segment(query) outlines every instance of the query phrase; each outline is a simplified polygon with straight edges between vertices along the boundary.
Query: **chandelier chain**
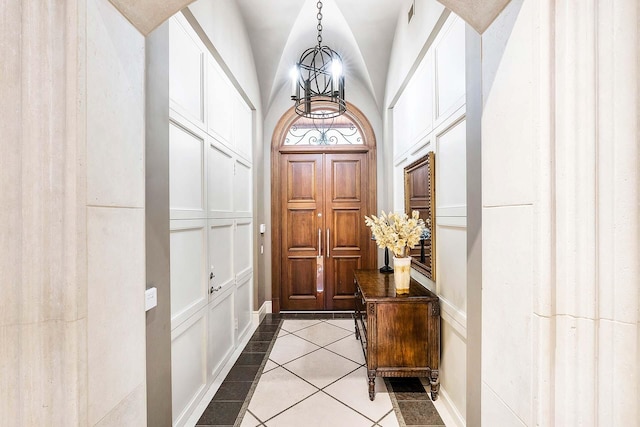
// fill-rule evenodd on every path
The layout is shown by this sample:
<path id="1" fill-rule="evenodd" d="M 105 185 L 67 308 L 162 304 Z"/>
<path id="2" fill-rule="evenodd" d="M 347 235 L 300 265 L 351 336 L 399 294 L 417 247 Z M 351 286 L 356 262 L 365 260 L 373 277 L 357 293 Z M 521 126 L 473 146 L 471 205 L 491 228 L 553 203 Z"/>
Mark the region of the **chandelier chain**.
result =
<path id="1" fill-rule="evenodd" d="M 318 46 L 321 47 L 322 43 L 322 28 L 323 30 L 322 23 L 322 18 L 323 16 L 321 11 L 323 6 L 322 1 L 318 1 L 317 4 L 318 11 L 317 16 L 318 22 L 317 27 L 318 33 L 317 38 L 318 42 Z"/>
<path id="2" fill-rule="evenodd" d="M 309 118 L 325 120 L 339 116 L 346 111 L 346 102 L 344 98 L 344 76 L 342 72 L 342 61 L 340 55 L 328 46 L 323 46 L 322 30 L 323 32 L 322 17 L 323 0 L 316 0 L 317 10 L 317 45 L 303 51 L 292 73 L 292 93 L 291 98 L 295 103 L 295 110 L 298 115 Z M 324 107 L 320 110 L 317 106 Z"/>

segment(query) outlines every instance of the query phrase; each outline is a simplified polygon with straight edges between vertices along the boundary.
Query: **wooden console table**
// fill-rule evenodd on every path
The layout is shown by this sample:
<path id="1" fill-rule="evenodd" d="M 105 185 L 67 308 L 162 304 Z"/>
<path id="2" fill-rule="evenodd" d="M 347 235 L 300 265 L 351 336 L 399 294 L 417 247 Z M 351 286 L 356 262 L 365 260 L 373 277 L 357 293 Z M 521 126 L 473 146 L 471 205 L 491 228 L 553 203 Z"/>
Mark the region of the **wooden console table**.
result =
<path id="1" fill-rule="evenodd" d="M 354 275 L 355 291 L 355 311 L 354 315 L 356 338 L 360 340 L 366 360 L 370 401 L 375 399 L 375 377 L 427 377 L 430 381 L 432 400 L 437 400 L 439 389 L 438 373 L 440 356 L 440 311 L 439 298 L 412 278 L 409 294 L 396 295 L 393 274 L 384 274 L 374 270 L 356 270 Z"/>

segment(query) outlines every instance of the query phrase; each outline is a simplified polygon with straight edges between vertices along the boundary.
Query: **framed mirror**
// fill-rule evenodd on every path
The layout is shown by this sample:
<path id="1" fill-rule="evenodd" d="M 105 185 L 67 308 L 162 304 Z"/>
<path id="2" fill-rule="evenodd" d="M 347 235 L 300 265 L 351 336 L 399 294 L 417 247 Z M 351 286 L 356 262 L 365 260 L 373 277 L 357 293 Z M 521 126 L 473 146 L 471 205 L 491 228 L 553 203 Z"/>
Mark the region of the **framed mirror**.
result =
<path id="1" fill-rule="evenodd" d="M 434 152 L 430 152 L 404 168 L 405 199 L 405 210 L 409 216 L 413 210 L 417 210 L 430 231 L 430 237 L 422 239 L 419 245 L 411 251 L 412 267 L 420 272 L 430 279 L 435 281 L 435 241 L 436 237 L 435 228 L 435 158 Z"/>

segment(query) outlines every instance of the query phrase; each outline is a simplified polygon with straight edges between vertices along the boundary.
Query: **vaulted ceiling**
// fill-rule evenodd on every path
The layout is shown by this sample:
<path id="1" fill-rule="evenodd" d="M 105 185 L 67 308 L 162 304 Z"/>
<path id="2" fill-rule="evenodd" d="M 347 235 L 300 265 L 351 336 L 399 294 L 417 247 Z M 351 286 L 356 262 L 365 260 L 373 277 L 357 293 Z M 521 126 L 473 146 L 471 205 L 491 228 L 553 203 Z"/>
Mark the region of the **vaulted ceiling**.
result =
<path id="1" fill-rule="evenodd" d="M 355 79 L 370 92 L 380 110 L 384 99 L 384 91 L 391 48 L 401 8 L 409 8 L 410 0 L 323 0 L 323 42 L 340 53 L 345 63 L 345 71 L 350 79 Z M 267 111 L 279 90 L 286 90 L 290 71 L 302 51 L 316 44 L 317 0 L 236 0 L 244 19 L 255 58 L 263 106 Z M 143 34 L 147 34 L 180 9 L 190 4 L 193 0 L 110 0 Z M 480 33 L 486 29 L 510 0 L 436 0 L 455 12 Z"/>
<path id="2" fill-rule="evenodd" d="M 382 107 L 389 58 L 400 7 L 407 2 L 392 0 L 370 0 L 364 1 L 342 0 L 323 0 L 322 14 L 323 42 L 340 53 L 343 59 L 345 71 L 350 80 L 355 78 L 370 92 L 378 107 Z M 290 71 L 303 51 L 317 43 L 317 0 L 237 0 L 248 31 L 257 68 L 263 106 L 267 109 L 278 92 L 285 89 L 289 83 Z"/>

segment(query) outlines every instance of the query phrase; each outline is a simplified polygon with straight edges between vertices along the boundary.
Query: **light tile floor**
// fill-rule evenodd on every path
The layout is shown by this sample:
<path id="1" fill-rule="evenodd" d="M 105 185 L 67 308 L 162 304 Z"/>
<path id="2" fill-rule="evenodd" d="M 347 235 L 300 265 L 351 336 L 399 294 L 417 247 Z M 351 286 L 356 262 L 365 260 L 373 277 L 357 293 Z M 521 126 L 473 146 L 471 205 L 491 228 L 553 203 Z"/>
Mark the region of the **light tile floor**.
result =
<path id="1" fill-rule="evenodd" d="M 242 427 L 264 426 L 269 427 L 312 426 L 351 427 L 391 427 L 399 424 L 383 379 L 376 380 L 376 397 L 374 401 L 369 401 L 364 357 L 359 341 L 355 339 L 353 320 L 347 319 L 315 320 L 303 319 L 285 319 L 241 423 Z"/>
<path id="2" fill-rule="evenodd" d="M 267 314 L 255 331 L 221 384 L 195 424 L 199 427 L 221 427 L 266 426 L 297 427 L 320 425 L 333 427 L 362 425 L 368 427 L 402 426 L 417 427 L 444 427 L 444 423 L 419 378 L 380 378 L 376 379 L 377 395 L 374 402 L 369 401 L 362 350 L 352 331 L 353 321 L 349 313 L 288 313 L 284 314 Z M 259 393 L 255 399 L 251 399 L 259 385 Z M 390 411 L 389 400 L 394 409 Z"/>

